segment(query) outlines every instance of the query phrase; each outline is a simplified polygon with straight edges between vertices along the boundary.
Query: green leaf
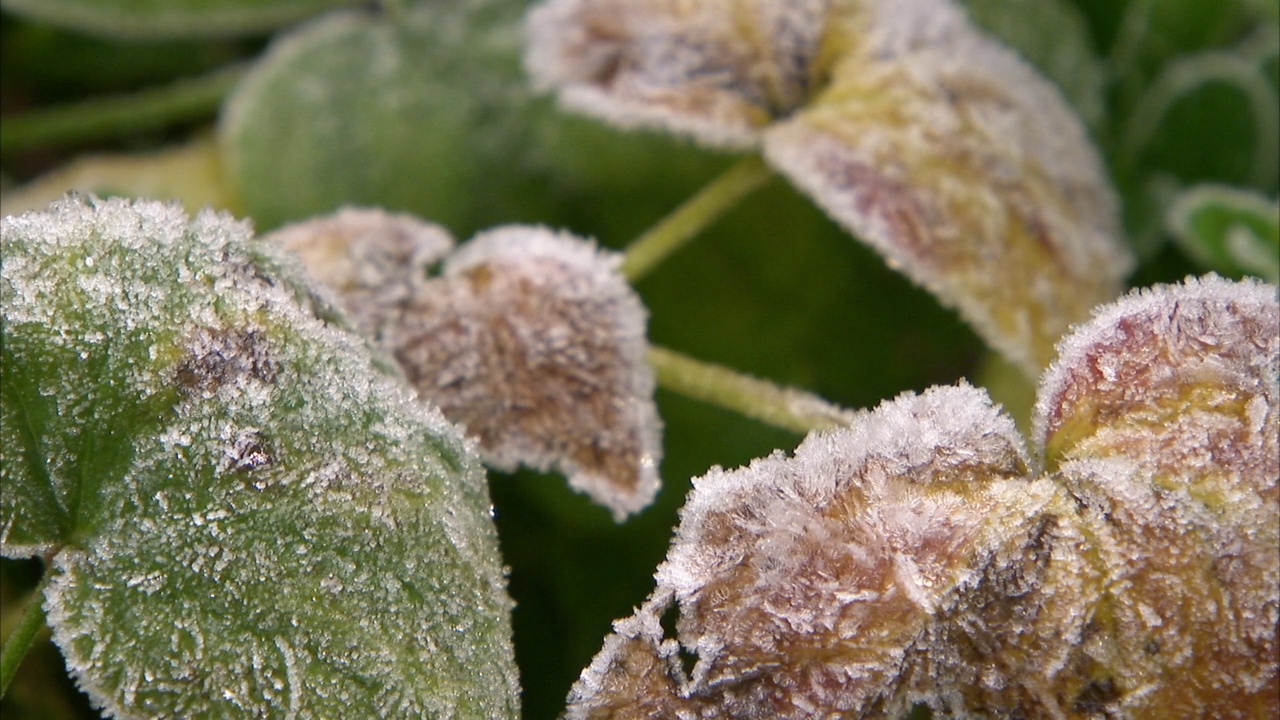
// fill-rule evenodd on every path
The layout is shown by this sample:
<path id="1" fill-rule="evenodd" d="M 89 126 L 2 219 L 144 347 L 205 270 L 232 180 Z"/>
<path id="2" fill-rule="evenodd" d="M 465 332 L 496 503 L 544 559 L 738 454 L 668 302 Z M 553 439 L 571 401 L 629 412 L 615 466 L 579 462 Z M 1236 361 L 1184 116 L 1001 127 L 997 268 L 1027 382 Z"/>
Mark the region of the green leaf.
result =
<path id="1" fill-rule="evenodd" d="M 4 400 L 0 416 L 3 555 L 52 554 L 48 619 L 73 675 L 95 704 L 114 717 L 516 717 L 518 690 L 510 642 L 509 607 L 484 481 L 473 450 L 440 415 L 379 369 L 381 362 L 310 289 L 293 265 L 226 216 L 206 212 L 190 221 L 176 205 L 72 197 L 44 212 L 5 218 L 3 232 Z"/>
<path id="2" fill-rule="evenodd" d="M 522 214 L 522 189 L 532 186 L 521 155 L 530 138 L 530 99 L 519 64 L 521 3 L 503 1 L 454 4 L 432 3 L 412 8 L 399 18 L 353 13 L 338 14 L 306 26 L 274 43 L 256 70 L 241 85 L 227 104 L 220 130 L 227 166 L 248 211 L 260 229 L 327 212 L 347 203 L 410 211 L 464 235 L 478 229 L 477 215 L 508 209 L 508 220 Z"/>
<path id="3" fill-rule="evenodd" d="M 338 6 L 354 4 L 354 0 L 4 0 L 5 10 L 24 15 L 36 21 L 88 34 L 148 39 L 223 36 L 264 32 Z"/>
<path id="4" fill-rule="evenodd" d="M 1174 237 L 1185 251 L 1208 269 L 1235 276 L 1254 274 L 1273 283 L 1280 282 L 1280 204 L 1250 191 L 1224 186 L 1206 184 L 1194 187 L 1180 194 L 1168 210 L 1167 224 Z"/>

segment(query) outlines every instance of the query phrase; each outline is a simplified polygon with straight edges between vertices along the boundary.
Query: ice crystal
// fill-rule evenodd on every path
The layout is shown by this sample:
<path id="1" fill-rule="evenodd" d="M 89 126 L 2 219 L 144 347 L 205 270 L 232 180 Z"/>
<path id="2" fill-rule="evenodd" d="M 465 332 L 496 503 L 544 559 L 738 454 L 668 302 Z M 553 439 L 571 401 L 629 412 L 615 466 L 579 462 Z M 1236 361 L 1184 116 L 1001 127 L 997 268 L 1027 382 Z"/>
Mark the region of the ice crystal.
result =
<path id="1" fill-rule="evenodd" d="M 39 212 L 3 220 L 3 402 L 0 406 L 1 550 L 7 556 L 52 555 L 46 602 L 52 632 L 78 685 L 111 717 L 516 717 L 518 697 L 504 579 L 483 476 L 473 448 L 437 410 L 415 400 L 410 389 L 381 372 L 361 338 L 316 315 L 306 282 L 273 246 L 253 240 L 247 226 L 209 211 L 189 220 L 176 205 L 72 197 Z"/>
<path id="2" fill-rule="evenodd" d="M 1275 287 L 1254 282 L 1234 284 L 1213 277 L 1132 295 L 1103 311 L 1063 342 L 1061 357 L 1041 386 L 1036 438 L 1050 465 L 1043 473 L 1028 459 L 1010 421 L 978 390 L 963 386 L 901 397 L 857 418 L 849 428 L 810 435 L 789 458 L 779 453 L 732 472 L 715 470 L 695 482 L 670 552 L 656 574 L 657 588 L 635 615 L 620 622 L 571 692 L 569 718 L 800 718 L 897 717 L 917 701 L 930 704 L 937 715 L 1054 718 L 1192 716 L 1263 717 L 1280 711 L 1280 419 L 1280 305 Z M 677 638 L 666 637 L 661 620 L 678 607 Z"/>
<path id="3" fill-rule="evenodd" d="M 1091 308 L 1116 296 L 1131 262 L 1119 238 L 1117 206 L 1101 163 L 1082 126 L 1056 89 L 1016 56 L 977 31 L 950 0 L 847 0 L 797 3 L 780 0 L 721 0 L 701 3 L 607 0 L 548 0 L 529 14 L 527 65 L 538 84 L 556 90 L 564 106 L 626 126 L 662 126 L 714 146 L 763 149 L 766 159 L 839 223 L 884 254 L 890 263 L 955 307 L 997 348 L 1034 375 L 1048 364 L 1054 344 L 1071 323 L 1086 319 Z M 1012 274 L 1023 279 L 1016 284 L 1003 281 Z"/>
<path id="4" fill-rule="evenodd" d="M 571 485 L 610 509 L 618 520 L 649 505 L 659 486 L 660 424 L 653 401 L 654 379 L 645 356 L 646 313 L 637 296 L 617 271 L 618 258 L 570 235 L 533 227 L 506 227 L 483 233 L 446 258 L 440 277 L 428 277 L 428 267 L 452 245 L 440 229 L 403 217 L 346 211 L 335 216 L 295 225 L 276 234 L 320 279 L 329 283 L 342 303 L 398 362 L 419 394 L 476 437 L 487 463 L 508 471 L 519 465 L 564 471 Z"/>

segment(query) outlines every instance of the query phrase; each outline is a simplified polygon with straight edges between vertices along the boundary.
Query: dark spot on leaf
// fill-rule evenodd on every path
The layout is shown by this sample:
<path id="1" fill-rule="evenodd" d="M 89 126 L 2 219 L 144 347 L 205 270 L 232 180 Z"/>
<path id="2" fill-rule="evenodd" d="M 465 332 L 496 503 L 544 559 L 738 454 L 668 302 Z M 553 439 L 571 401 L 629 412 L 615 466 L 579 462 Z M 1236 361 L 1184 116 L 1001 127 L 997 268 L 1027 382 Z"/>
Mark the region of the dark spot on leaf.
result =
<path id="1" fill-rule="evenodd" d="M 187 352 L 175 369 L 175 379 L 178 386 L 186 390 L 206 394 L 215 392 L 227 384 L 248 380 L 269 383 L 274 380 L 277 370 L 277 362 L 271 357 L 265 332 L 256 328 L 222 328 L 218 329 L 202 329 L 187 341 Z"/>
<path id="2" fill-rule="evenodd" d="M 1076 695 L 1072 710 L 1077 713 L 1100 713 L 1106 710 L 1107 705 L 1117 700 L 1121 694 L 1111 677 L 1093 681 L 1088 684 Z"/>

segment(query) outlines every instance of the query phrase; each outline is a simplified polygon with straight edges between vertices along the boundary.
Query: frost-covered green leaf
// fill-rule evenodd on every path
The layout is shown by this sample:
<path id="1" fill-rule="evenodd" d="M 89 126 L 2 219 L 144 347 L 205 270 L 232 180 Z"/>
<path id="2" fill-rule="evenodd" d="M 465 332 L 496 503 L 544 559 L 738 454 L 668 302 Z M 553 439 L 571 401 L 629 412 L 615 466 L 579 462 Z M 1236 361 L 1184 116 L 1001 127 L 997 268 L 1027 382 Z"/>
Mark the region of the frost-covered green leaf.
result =
<path id="1" fill-rule="evenodd" d="M 510 643 L 509 609 L 484 480 L 472 449 L 442 416 L 384 373 L 366 344 L 338 325 L 335 311 L 309 292 L 297 269 L 228 217 L 207 212 L 190 221 L 176 205 L 72 198 L 41 212 L 3 219 L 4 368 L 0 463 L 5 491 L 0 506 L 0 550 L 9 557 L 51 554 L 53 578 L 45 598 L 54 635 L 76 680 L 96 704 L 115 717 L 358 717 L 499 718 L 517 715 L 517 683 Z"/>
<path id="2" fill-rule="evenodd" d="M 277 40 L 229 100 L 219 129 L 231 181 L 237 186 L 248 214 L 263 228 L 327 212 L 345 204 L 370 205 L 414 212 L 460 232 L 488 204 L 518 201 L 521 172 L 513 172 L 512 156 L 530 133 L 528 118 L 520 113 L 528 99 L 519 65 L 519 4 L 505 0 L 474 0 L 464 3 L 419 3 L 399 17 L 345 12 L 319 20 Z"/>
<path id="3" fill-rule="evenodd" d="M 1225 186 L 1200 185 L 1181 193 L 1168 209 L 1166 221 L 1173 236 L 1188 254 L 1207 268 L 1232 275 L 1255 274 L 1273 283 L 1280 282 L 1280 204 L 1249 191 Z"/>
<path id="4" fill-rule="evenodd" d="M 142 38 L 195 37 L 230 35 L 262 32 L 338 6 L 354 4 L 354 0 L 4 0 L 3 9 L 28 16 L 38 21 L 85 33 Z"/>

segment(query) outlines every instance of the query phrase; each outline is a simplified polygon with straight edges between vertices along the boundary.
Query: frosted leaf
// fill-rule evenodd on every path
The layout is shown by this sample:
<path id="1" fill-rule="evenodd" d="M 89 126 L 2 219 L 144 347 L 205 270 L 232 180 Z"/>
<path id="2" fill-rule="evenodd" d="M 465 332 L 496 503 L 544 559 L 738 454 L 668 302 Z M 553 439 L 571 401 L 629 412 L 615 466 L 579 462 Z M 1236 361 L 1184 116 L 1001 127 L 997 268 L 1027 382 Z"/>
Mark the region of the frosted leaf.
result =
<path id="1" fill-rule="evenodd" d="M 408 305 L 399 335 L 389 339 L 396 356 L 417 391 L 477 438 L 487 463 L 509 470 L 519 464 L 564 471 L 571 484 L 611 510 L 618 520 L 649 505 L 659 486 L 660 424 L 653 401 L 654 378 L 645 358 L 645 312 L 637 296 L 617 271 L 618 258 L 572 236 L 540 228 L 515 226 L 484 232 L 447 259 L 442 276 L 425 284 Z"/>
<path id="2" fill-rule="evenodd" d="M 1280 303 L 1275 286 L 1207 278 L 1135 293 L 1108 307 L 1062 342 L 1060 357 L 1044 379 L 1037 408 L 1036 439 L 1047 447 L 1048 463 L 1070 501 L 1057 507 L 1028 591 L 1010 592 L 998 582 L 988 584 L 985 596 L 941 623 L 946 640 L 936 640 L 933 674 L 953 681 L 951 706 L 982 717 L 1024 714 L 1030 707 L 1047 717 L 1270 717 L 1280 711 L 1280 491 L 1280 430 L 1277 377 L 1280 372 Z"/>
<path id="3" fill-rule="evenodd" d="M 849 428 L 808 437 L 791 459 L 778 454 L 735 472 L 715 471 L 695 482 L 674 545 L 657 573 L 658 587 L 635 615 L 620 622 L 570 694 L 569 718 L 900 717 L 913 702 L 925 702 L 940 717 L 1273 717 L 1280 711 L 1280 303 L 1275 286 L 1209 278 L 1131 295 L 1103 309 L 1062 343 L 1060 357 L 1041 387 L 1035 435 L 1047 449 L 1048 472 L 1033 481 L 1009 420 L 997 414 L 980 392 L 961 386 L 898 399 L 856 419 Z M 678 606 L 677 638 L 664 637 L 663 616 Z"/>
<path id="4" fill-rule="evenodd" d="M 632 3 L 626 0 L 552 0 L 531 11 L 527 20 L 528 48 L 525 62 L 536 83 L 546 89 L 555 88 L 563 105 L 626 127 L 664 127 L 688 134 L 711 146 L 742 148 L 757 144 L 761 128 L 800 106 L 820 79 L 815 62 L 823 44 L 829 3 L 819 0 L 706 0 L 694 3 L 665 0 Z"/>
<path id="5" fill-rule="evenodd" d="M 1120 239 L 1117 203 L 1101 163 L 1082 126 L 1058 91 L 1027 64 L 976 30 L 950 0 L 886 0 L 788 3 L 781 0 L 742 0 L 705 3 L 551 0 L 530 13 L 528 64 L 536 80 L 556 90 L 566 106 L 624 125 L 662 125 L 710 144 L 737 147 L 762 146 L 766 158 L 841 225 L 877 249 L 894 266 L 953 306 L 995 347 L 1033 376 L 1048 364 L 1057 338 L 1098 304 L 1115 298 L 1132 263 Z"/>
<path id="6" fill-rule="evenodd" d="M 276 242 L 297 256 L 312 277 L 337 295 L 341 306 L 353 318 L 364 335 L 378 341 L 400 324 L 403 309 L 417 287 L 425 282 L 431 266 L 443 258 L 453 246 L 453 239 L 446 230 L 410 215 L 375 209 L 345 208 L 334 214 L 289 225 L 275 231 L 263 239 Z"/>
<path id="7" fill-rule="evenodd" d="M 991 345 L 1034 376 L 1047 366 L 1055 343 L 1072 323 L 1086 319 L 1092 307 L 1115 298 L 1132 263 L 1121 241 L 1116 200 L 1098 156 L 1081 125 L 1057 90 L 1025 63 L 957 18 L 944 28 L 902 29 L 898 16 L 913 6 L 945 5 L 917 0 L 910 3 L 873 3 L 867 37 L 835 67 L 830 85 L 794 118 L 769 130 L 764 139 L 766 158 L 840 224 L 877 249 L 893 265 L 959 311 Z"/>
<path id="8" fill-rule="evenodd" d="M 1029 519 L 1051 498 L 1052 487 L 1026 480 L 1028 460 L 1011 421 L 997 412 L 982 392 L 966 386 L 904 396 L 858 418 L 850 427 L 808 436 L 791 457 L 777 454 L 730 473 L 717 469 L 695 481 L 672 548 L 656 575 L 659 587 L 634 617 L 622 621 L 572 691 L 568 718 L 725 717 L 809 718 L 854 716 L 872 706 L 903 709 L 911 699 L 898 693 L 901 675 L 916 642 L 938 614 L 958 602 L 986 565 L 1019 552 L 1031 540 Z M 663 639 L 660 618 L 673 604 L 679 607 L 678 639 Z M 696 659 L 688 676 L 682 668 L 681 652 Z"/>
<path id="9" fill-rule="evenodd" d="M 472 448 L 438 412 L 413 399 L 411 391 L 381 373 L 362 340 L 315 315 L 305 284 L 274 246 L 253 241 L 247 226 L 210 212 L 189 220 L 176 205 L 70 197 L 43 211 L 3 220 L 4 401 L 0 406 L 3 554 L 13 557 L 52 553 L 46 605 L 53 634 L 78 685 L 111 717 L 516 717 L 519 703 L 507 595 L 482 473 Z"/>

